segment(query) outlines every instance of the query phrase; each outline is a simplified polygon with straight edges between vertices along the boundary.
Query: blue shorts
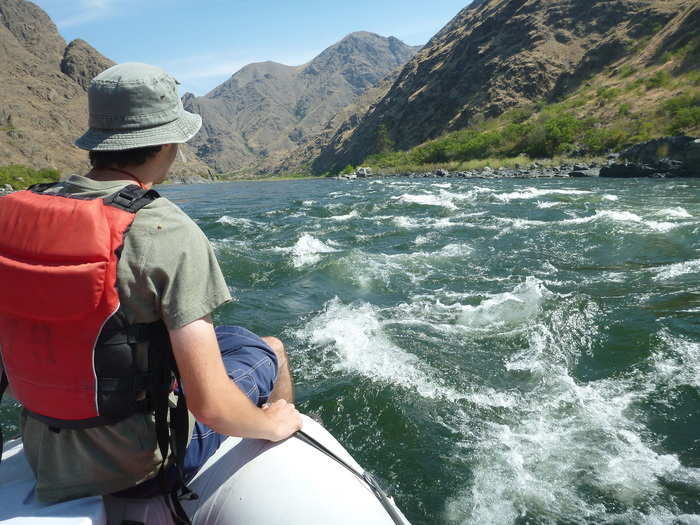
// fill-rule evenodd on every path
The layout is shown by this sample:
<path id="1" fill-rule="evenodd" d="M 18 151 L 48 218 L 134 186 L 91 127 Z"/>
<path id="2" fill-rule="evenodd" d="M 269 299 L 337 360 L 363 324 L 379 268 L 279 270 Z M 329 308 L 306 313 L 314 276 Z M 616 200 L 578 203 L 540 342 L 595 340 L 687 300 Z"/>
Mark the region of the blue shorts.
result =
<path id="1" fill-rule="evenodd" d="M 228 375 L 255 405 L 261 406 L 268 400 L 275 383 L 278 366 L 276 354 L 260 337 L 244 328 L 236 326 L 217 326 L 215 330 L 222 358 Z M 219 434 L 205 425 L 197 421 L 194 426 L 192 436 L 183 460 L 183 472 L 186 482 L 192 479 L 208 458 L 212 456 L 228 436 Z M 128 497 L 151 497 L 160 492 L 160 483 L 156 477 L 114 495 Z M 169 486 L 175 483 L 178 474 L 172 466 L 160 475 L 165 476 L 164 486 Z"/>
<path id="2" fill-rule="evenodd" d="M 276 354 L 260 337 L 244 328 L 237 326 L 219 326 L 215 329 L 221 353 L 228 375 L 254 404 L 260 407 L 268 401 L 276 379 L 278 366 Z M 219 434 L 205 425 L 197 421 L 194 427 L 190 443 L 187 448 L 183 463 L 183 471 L 186 481 L 190 480 L 203 465 L 216 451 L 227 436 Z"/>

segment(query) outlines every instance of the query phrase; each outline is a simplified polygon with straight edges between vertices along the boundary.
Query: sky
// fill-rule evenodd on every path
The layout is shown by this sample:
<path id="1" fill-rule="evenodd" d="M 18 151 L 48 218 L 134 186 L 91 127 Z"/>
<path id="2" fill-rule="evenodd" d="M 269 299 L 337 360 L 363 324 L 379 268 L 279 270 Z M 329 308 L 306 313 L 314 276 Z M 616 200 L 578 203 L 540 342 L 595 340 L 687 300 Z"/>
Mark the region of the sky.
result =
<path id="1" fill-rule="evenodd" d="M 82 38 L 104 55 L 116 62 L 136 61 L 150 63 L 164 68 L 181 82 L 181 92 L 189 91 L 199 96 L 206 94 L 246 64 L 269 60 L 293 66 L 305 63 L 353 31 L 369 31 L 384 36 L 394 36 L 411 45 L 423 45 L 467 4 L 468 0 L 142 0 L 32 0 L 47 12 L 66 41 Z"/>

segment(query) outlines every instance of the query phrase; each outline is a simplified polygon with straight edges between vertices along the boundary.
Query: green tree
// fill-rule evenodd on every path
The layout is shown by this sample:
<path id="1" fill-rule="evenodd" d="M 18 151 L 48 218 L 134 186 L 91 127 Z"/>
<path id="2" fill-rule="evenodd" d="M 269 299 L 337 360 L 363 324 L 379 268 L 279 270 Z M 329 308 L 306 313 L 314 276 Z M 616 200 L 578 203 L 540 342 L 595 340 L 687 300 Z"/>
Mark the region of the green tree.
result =
<path id="1" fill-rule="evenodd" d="M 377 154 L 385 154 L 394 151 L 395 145 L 394 141 L 391 139 L 388 128 L 385 123 L 381 123 L 376 130 L 375 149 Z"/>
<path id="2" fill-rule="evenodd" d="M 353 174 L 355 171 L 355 167 L 351 166 L 353 165 L 348 164 L 340 173 L 342 175 L 346 175 Z"/>

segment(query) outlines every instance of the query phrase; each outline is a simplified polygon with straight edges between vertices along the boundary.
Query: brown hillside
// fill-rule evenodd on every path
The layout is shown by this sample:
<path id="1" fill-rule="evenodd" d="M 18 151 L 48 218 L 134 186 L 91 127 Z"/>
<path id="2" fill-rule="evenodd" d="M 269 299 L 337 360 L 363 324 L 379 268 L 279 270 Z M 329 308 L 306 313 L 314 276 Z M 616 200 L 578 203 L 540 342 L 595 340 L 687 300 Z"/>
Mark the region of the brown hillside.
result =
<path id="1" fill-rule="evenodd" d="M 0 0 L 0 82 L 3 91 L 0 100 L 0 165 L 21 164 L 36 168 L 55 168 L 63 173 L 84 172 L 89 168 L 86 153 L 73 145 L 73 141 L 86 130 L 87 122 L 87 100 L 86 87 L 95 74 L 114 64 L 82 40 L 75 40 L 67 46 L 54 24 L 45 12 L 34 4 L 25 0 Z M 188 166 L 176 168 L 175 173 L 208 173 L 206 166 L 190 155 Z"/>
<path id="2" fill-rule="evenodd" d="M 314 164 L 314 171 L 337 170 L 348 164 L 355 164 L 375 152 L 378 125 L 385 124 L 398 149 L 406 149 L 450 131 L 463 128 L 482 118 L 499 115 L 509 108 L 541 100 L 554 101 L 573 91 L 612 64 L 639 55 L 652 38 L 659 39 L 658 46 L 651 46 L 661 54 L 674 34 L 681 38 L 680 26 L 693 23 L 698 0 L 485 0 L 464 9 L 407 64 L 386 96 L 367 112 L 352 132 L 346 131 L 335 136 Z M 650 62 L 655 57 L 638 58 Z"/>

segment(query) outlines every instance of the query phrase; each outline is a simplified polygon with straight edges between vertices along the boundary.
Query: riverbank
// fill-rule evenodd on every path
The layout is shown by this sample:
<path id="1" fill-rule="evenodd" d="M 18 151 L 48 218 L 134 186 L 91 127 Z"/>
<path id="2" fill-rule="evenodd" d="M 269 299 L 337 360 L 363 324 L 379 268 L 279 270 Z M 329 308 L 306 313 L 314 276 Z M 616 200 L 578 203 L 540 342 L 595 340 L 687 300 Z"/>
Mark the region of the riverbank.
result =
<path id="1" fill-rule="evenodd" d="M 636 144 L 625 149 L 619 153 L 613 153 L 605 157 L 554 158 L 533 160 L 523 155 L 517 157 L 501 159 L 496 158 L 428 165 L 404 165 L 391 168 L 377 168 L 371 165 L 342 173 L 337 177 L 350 179 L 361 178 L 369 171 L 375 176 L 390 176 L 399 175 L 414 178 L 442 177 L 461 178 L 541 178 L 574 177 L 639 178 L 691 178 L 700 177 L 700 139 L 683 135 L 656 139 Z"/>

